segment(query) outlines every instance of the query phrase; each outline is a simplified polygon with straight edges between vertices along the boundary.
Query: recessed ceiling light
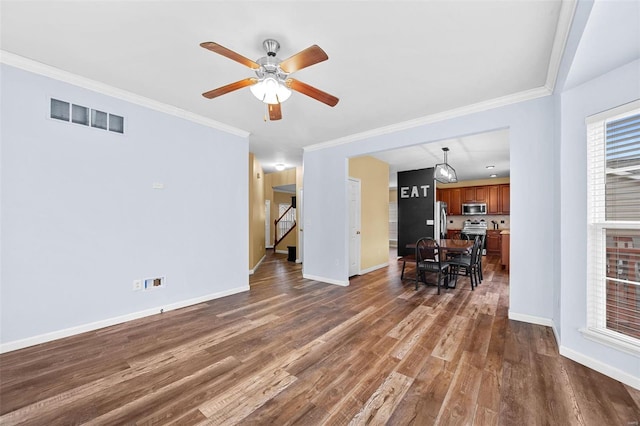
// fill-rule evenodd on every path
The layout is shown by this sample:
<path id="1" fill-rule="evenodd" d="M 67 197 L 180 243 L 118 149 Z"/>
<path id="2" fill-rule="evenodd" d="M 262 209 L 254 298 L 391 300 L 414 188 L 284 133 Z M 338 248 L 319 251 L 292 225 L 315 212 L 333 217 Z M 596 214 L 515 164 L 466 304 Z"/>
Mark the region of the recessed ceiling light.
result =
<path id="1" fill-rule="evenodd" d="M 497 174 L 491 174 L 490 177 L 493 178 L 497 177 Z"/>
<path id="2" fill-rule="evenodd" d="M 493 165 L 489 165 L 485 167 L 487 168 L 485 169 L 492 169 L 496 167 Z"/>

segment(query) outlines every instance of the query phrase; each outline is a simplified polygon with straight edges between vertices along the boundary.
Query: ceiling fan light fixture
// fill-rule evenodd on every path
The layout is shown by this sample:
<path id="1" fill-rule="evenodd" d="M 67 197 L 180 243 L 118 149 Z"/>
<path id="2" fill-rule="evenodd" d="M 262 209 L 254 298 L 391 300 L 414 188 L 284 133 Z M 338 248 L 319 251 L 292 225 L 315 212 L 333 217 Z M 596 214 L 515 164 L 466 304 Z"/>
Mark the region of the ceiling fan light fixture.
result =
<path id="1" fill-rule="evenodd" d="M 275 104 L 284 102 L 291 96 L 291 90 L 282 83 L 278 81 L 275 77 L 267 76 L 262 79 L 250 87 L 251 91 L 256 98 L 267 104 Z"/>
<path id="2" fill-rule="evenodd" d="M 442 163 L 436 164 L 434 171 L 434 179 L 441 183 L 453 183 L 458 182 L 456 173 L 455 169 L 448 164 L 447 159 L 447 153 L 449 150 L 449 148 L 445 147 L 442 149 L 444 153 L 444 162 Z"/>

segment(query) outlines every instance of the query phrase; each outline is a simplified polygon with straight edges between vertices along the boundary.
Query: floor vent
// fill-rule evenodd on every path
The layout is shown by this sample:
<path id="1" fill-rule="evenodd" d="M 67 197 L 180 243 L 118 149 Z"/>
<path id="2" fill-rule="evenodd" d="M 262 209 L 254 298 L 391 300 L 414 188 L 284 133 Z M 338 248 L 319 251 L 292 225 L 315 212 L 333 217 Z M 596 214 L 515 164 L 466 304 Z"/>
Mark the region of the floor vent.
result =
<path id="1" fill-rule="evenodd" d="M 124 117 L 102 111 L 60 100 L 51 98 L 50 109 L 50 118 L 95 128 L 123 134 L 124 132 Z"/>

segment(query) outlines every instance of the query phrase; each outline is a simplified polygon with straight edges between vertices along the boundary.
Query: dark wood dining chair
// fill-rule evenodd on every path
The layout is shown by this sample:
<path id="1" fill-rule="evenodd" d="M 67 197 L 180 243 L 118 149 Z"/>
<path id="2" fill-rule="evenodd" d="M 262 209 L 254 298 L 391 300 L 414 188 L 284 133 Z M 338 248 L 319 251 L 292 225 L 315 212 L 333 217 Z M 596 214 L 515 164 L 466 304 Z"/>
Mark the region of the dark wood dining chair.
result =
<path id="1" fill-rule="evenodd" d="M 472 291 L 480 282 L 479 262 L 478 257 L 482 256 L 481 251 L 481 236 L 477 235 L 475 239 L 471 251 L 470 255 L 463 254 L 449 260 L 448 261 L 450 268 L 450 273 L 449 282 L 453 277 L 454 283 L 452 287 L 456 286 L 458 277 L 463 270 L 466 276 L 469 276 Z"/>
<path id="2" fill-rule="evenodd" d="M 420 281 L 427 284 L 426 277 L 427 272 L 437 276 L 436 282 L 437 288 L 437 293 L 440 294 L 441 282 L 444 281 L 444 287 L 448 286 L 450 271 L 448 261 L 442 261 L 439 244 L 434 238 L 426 237 L 418 240 L 416 244 L 415 256 L 416 260 L 416 290 L 418 290 Z"/>
<path id="3" fill-rule="evenodd" d="M 415 263 L 415 253 L 411 253 L 411 254 L 406 255 L 399 258 L 403 263 L 402 264 L 401 276 L 401 280 L 404 280 L 405 268 L 407 262 L 411 263 Z"/>
<path id="4" fill-rule="evenodd" d="M 469 240 L 469 235 L 461 232 L 456 232 L 451 235 L 451 239 L 456 240 Z M 445 255 L 447 259 L 451 259 L 456 257 L 460 255 L 460 253 L 450 252 L 446 252 Z"/>

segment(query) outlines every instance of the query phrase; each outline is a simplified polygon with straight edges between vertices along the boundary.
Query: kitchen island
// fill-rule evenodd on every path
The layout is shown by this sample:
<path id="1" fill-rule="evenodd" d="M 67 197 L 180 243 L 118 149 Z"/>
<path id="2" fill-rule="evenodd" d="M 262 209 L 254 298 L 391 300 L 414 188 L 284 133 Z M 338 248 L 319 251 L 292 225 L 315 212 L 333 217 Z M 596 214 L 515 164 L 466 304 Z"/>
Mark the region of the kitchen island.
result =
<path id="1" fill-rule="evenodd" d="M 510 242 L 510 230 L 504 230 L 500 232 L 501 240 L 501 264 L 503 268 L 507 271 L 509 270 Z"/>

